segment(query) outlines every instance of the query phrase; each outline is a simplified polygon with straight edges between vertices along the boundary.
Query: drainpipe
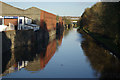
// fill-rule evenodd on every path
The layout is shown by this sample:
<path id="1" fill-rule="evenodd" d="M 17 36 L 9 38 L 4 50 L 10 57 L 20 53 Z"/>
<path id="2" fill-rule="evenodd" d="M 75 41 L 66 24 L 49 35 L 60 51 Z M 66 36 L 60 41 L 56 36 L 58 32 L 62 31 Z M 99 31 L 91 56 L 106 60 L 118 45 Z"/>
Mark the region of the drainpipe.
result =
<path id="1" fill-rule="evenodd" d="M 19 18 L 19 15 L 18 17 L 18 28 L 16 29 L 20 30 Z"/>

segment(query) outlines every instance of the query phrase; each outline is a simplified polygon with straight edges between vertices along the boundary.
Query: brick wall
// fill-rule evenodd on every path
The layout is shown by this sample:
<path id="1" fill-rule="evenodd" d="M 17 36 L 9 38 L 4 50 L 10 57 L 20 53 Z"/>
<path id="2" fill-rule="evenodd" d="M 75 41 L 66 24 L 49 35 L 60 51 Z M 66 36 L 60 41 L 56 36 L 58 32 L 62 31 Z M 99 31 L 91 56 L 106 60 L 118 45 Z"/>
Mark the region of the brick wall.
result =
<path id="1" fill-rule="evenodd" d="M 18 25 L 18 19 L 4 19 L 4 25 L 9 25 L 9 23 L 11 23 L 16 26 Z"/>
<path id="2" fill-rule="evenodd" d="M 46 28 L 48 31 L 56 28 L 56 15 L 53 14 L 45 11 L 41 10 L 40 19 L 40 24 L 42 28 Z"/>
<path id="3" fill-rule="evenodd" d="M 12 30 L 14 31 L 9 31 L 1 32 L 2 34 L 2 51 L 5 52 L 9 50 L 17 47 L 24 46 L 33 45 L 37 43 L 37 45 L 40 41 L 40 40 L 44 39 L 48 39 L 48 33 L 46 32 L 43 33 L 42 30 L 40 30 L 36 32 L 35 32 L 32 30 L 22 30 L 18 31 Z M 42 37 L 45 36 L 44 38 Z"/>

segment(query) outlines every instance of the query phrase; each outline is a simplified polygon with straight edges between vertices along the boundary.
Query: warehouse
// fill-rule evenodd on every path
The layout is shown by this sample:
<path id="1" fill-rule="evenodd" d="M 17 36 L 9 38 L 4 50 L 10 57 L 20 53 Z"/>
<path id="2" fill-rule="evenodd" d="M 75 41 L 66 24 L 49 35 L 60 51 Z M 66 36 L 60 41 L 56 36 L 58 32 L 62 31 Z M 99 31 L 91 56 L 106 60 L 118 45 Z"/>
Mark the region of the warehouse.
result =
<path id="1" fill-rule="evenodd" d="M 33 7 L 26 9 L 24 12 L 24 16 L 29 17 L 32 19 L 33 19 L 33 23 L 38 24 L 36 25 L 40 25 L 40 27 L 45 29 L 49 31 L 57 29 L 56 28 L 56 15 L 55 15 L 51 13 L 47 12 L 35 7 Z"/>
<path id="2" fill-rule="evenodd" d="M 23 28 L 20 26 L 24 26 L 25 22 L 25 20 L 24 22 L 22 16 L 26 17 L 31 19 L 33 21 L 30 23 L 35 24 L 40 26 L 38 27 L 40 27 L 47 30 L 49 32 L 54 33 L 54 30 L 56 30 L 56 21 L 57 23 L 56 19 L 56 15 L 53 14 L 42 10 L 38 8 L 34 7 L 29 8 L 25 10 L 14 7 L 5 3 L 1 2 L 0 3 L 2 3 L 2 16 L 12 16 L 12 18 L 10 19 L 5 19 L 5 25 L 8 25 L 8 22 L 11 22 L 14 26 L 15 24 L 15 28 L 16 30 L 20 30 Z M 20 18 L 20 22 L 19 24 L 19 19 L 17 18 Z"/>

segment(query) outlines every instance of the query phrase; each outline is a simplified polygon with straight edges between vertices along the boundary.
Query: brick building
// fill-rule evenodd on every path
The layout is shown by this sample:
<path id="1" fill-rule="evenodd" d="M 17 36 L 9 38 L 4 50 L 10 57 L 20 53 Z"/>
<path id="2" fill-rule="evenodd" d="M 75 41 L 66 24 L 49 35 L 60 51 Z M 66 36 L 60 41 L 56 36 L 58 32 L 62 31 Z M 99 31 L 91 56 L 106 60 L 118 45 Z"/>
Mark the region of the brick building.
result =
<path id="1" fill-rule="evenodd" d="M 52 29 L 56 29 L 56 15 L 53 14 L 42 10 L 38 8 L 34 7 L 29 8 L 25 10 L 14 7 L 5 3 L 0 1 L 0 6 L 3 8 L 0 8 L 0 9 L 2 12 L 1 11 L 0 16 L 19 16 L 17 17 L 22 16 L 24 16 L 32 19 L 33 23 L 39 25 L 40 25 L 41 28 L 45 28 L 49 31 L 54 30 Z M 13 19 L 9 22 L 14 22 L 15 25 L 17 25 L 16 20 L 17 19 Z M 6 19 L 5 23 L 8 24 L 8 19 Z"/>
<path id="2" fill-rule="evenodd" d="M 40 19 L 40 25 L 43 29 L 45 27 L 48 31 L 51 30 L 55 29 L 54 30 L 57 28 L 56 27 L 56 15 L 55 15 L 51 13 L 49 13 L 45 11 L 41 10 Z"/>
<path id="3" fill-rule="evenodd" d="M 33 7 L 26 9 L 24 12 L 24 16 L 26 16 L 32 18 L 34 23 L 37 23 L 35 24 L 40 25 L 40 27 L 45 29 L 49 31 L 55 29 L 56 29 L 56 15 L 55 15 L 51 13 L 47 12 L 35 7 Z"/>

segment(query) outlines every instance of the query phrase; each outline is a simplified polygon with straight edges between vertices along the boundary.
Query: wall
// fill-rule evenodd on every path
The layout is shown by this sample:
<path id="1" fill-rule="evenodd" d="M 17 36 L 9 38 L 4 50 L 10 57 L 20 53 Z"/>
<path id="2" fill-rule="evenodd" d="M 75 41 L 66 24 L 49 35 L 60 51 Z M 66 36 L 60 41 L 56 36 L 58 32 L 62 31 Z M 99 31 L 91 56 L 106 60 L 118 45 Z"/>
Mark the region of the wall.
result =
<path id="1" fill-rule="evenodd" d="M 18 19 L 4 19 L 4 25 L 9 25 L 9 23 L 11 23 L 16 26 L 18 25 Z"/>
<path id="2" fill-rule="evenodd" d="M 56 29 L 56 15 L 55 15 L 51 13 L 49 13 L 45 11 L 41 10 L 41 12 L 40 16 L 41 14 L 40 19 L 40 26 L 43 28 L 47 29 L 49 31 L 55 29 Z"/>
<path id="3" fill-rule="evenodd" d="M 43 30 L 40 30 L 35 32 L 32 30 L 22 30 L 18 31 L 12 30 L 14 31 L 10 31 L 2 32 L 2 51 L 3 53 L 11 49 L 21 46 L 25 46 L 34 45 L 40 42 L 40 40 L 44 39 L 48 39 L 48 35 L 49 37 L 48 32 L 44 31 L 43 33 Z"/>
<path id="4" fill-rule="evenodd" d="M 24 16 L 31 18 L 33 20 L 35 20 L 37 25 L 40 25 L 40 12 L 41 12 L 39 8 L 33 7 L 29 8 L 24 11 Z"/>

